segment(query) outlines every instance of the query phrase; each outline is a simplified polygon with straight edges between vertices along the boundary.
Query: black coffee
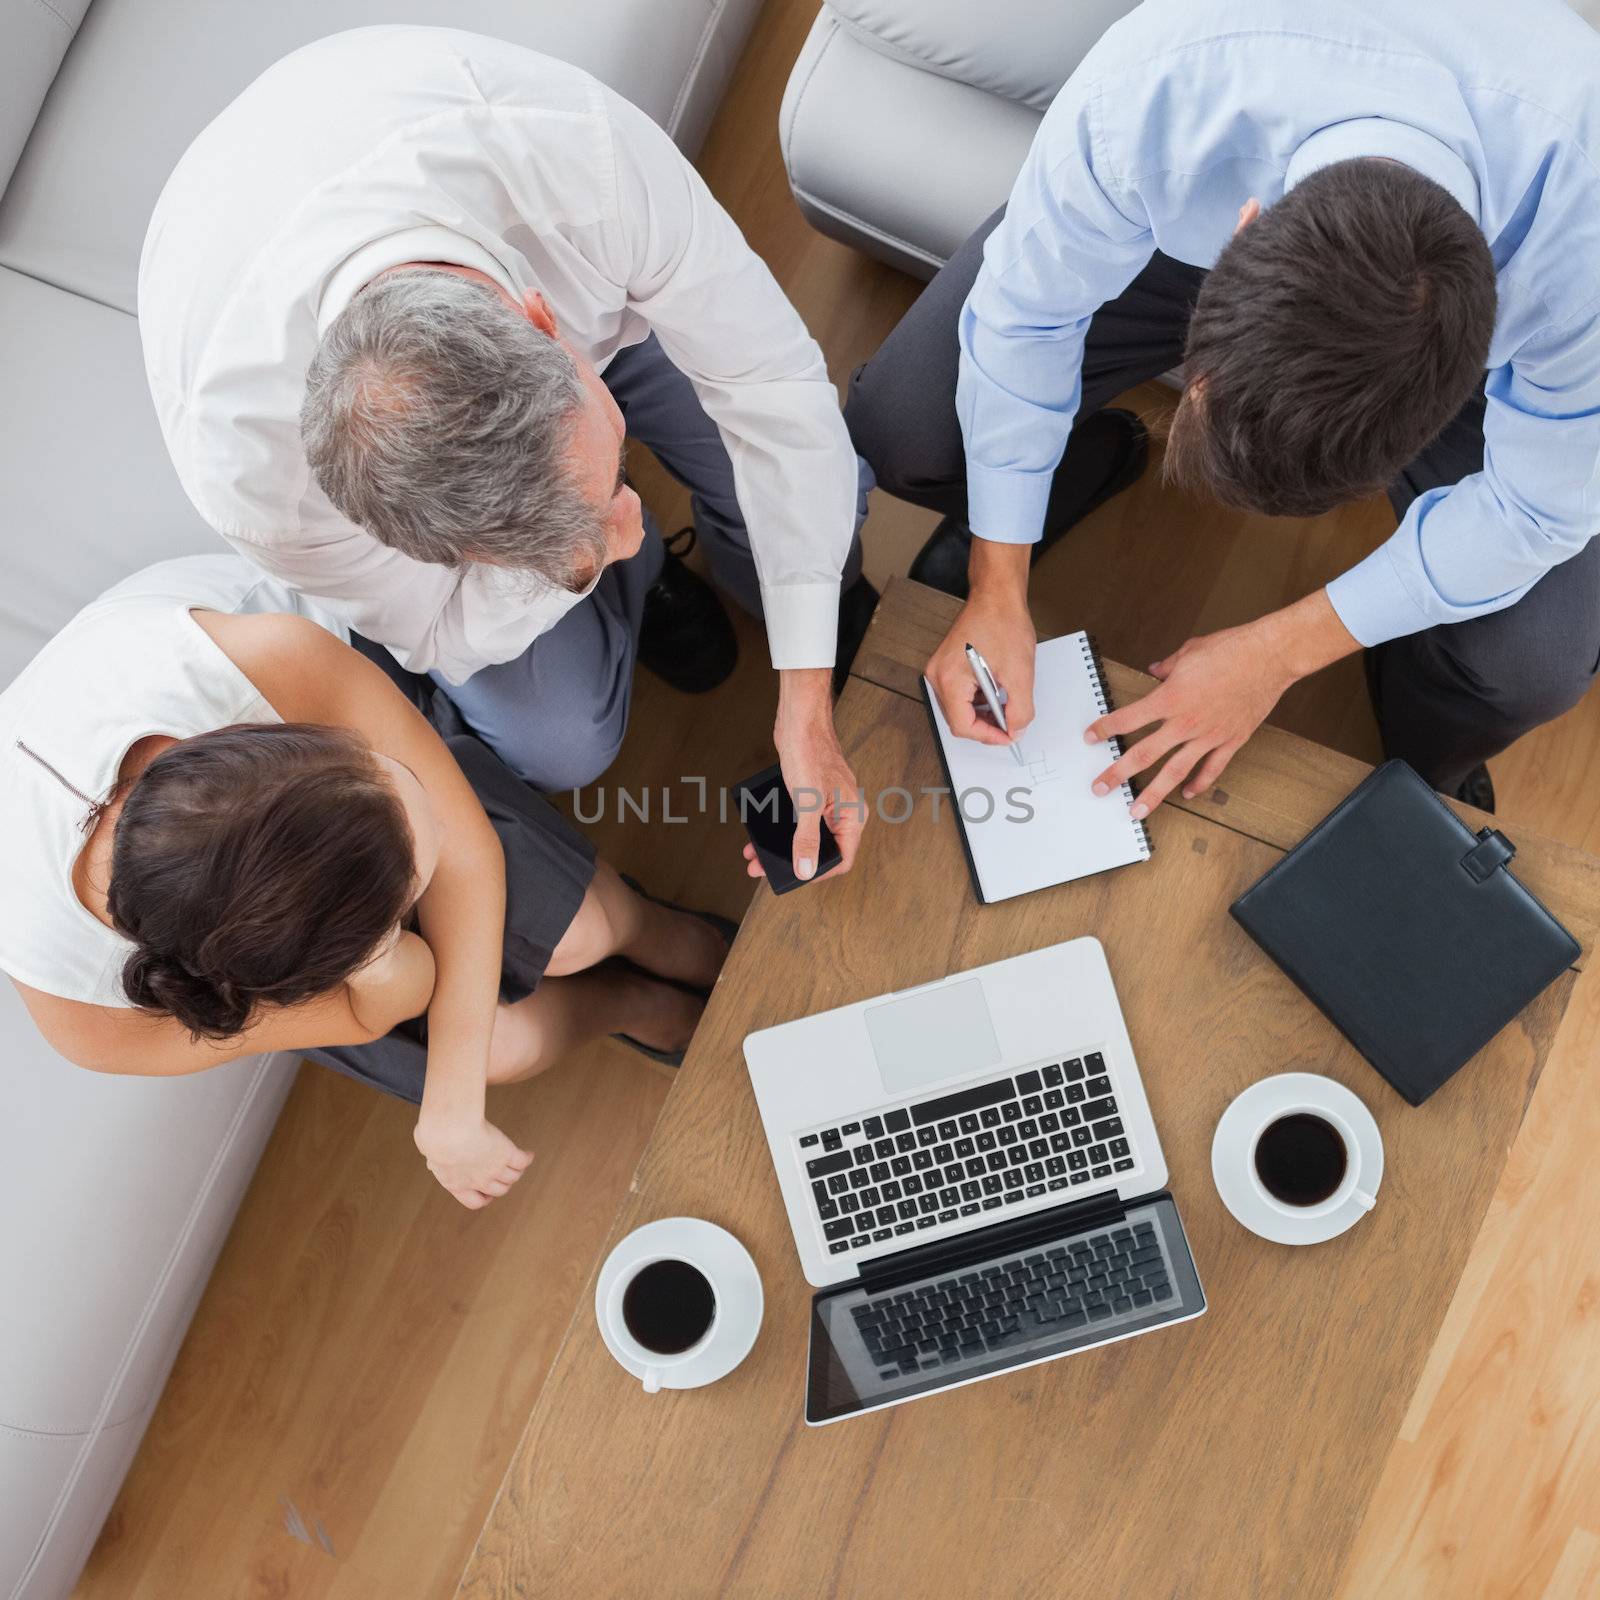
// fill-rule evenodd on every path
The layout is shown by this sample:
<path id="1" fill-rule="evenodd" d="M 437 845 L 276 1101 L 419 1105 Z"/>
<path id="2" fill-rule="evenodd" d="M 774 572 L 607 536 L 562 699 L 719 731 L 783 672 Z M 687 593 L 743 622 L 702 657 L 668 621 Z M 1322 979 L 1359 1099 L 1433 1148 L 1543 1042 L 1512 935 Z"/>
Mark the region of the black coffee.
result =
<path id="1" fill-rule="evenodd" d="M 1255 1169 L 1266 1191 L 1287 1206 L 1312 1206 L 1324 1202 L 1337 1191 L 1345 1175 L 1348 1157 L 1344 1141 L 1339 1131 L 1322 1117 L 1300 1111 L 1277 1119 L 1262 1132 L 1255 1148 Z"/>
<path id="2" fill-rule="evenodd" d="M 704 1274 L 687 1262 L 669 1259 L 649 1263 L 636 1274 L 623 1294 L 622 1313 L 626 1328 L 642 1347 L 661 1355 L 674 1355 L 689 1349 L 705 1335 L 715 1313 L 715 1292 Z"/>

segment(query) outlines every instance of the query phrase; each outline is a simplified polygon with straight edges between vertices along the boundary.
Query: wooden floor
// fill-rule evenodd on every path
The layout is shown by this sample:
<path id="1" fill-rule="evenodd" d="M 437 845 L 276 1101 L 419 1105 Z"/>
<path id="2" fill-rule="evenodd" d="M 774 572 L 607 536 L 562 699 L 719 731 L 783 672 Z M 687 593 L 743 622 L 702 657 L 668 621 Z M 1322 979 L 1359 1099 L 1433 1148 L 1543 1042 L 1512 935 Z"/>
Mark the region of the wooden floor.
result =
<path id="1" fill-rule="evenodd" d="M 313 1068 L 303 1068 L 127 1483 L 77 1593 L 79 1600 L 425 1600 L 449 1596 L 670 1080 L 608 1041 L 588 1048 L 540 1082 L 497 1094 L 490 1112 L 539 1157 L 514 1195 L 478 1216 L 462 1212 L 429 1179 L 411 1144 L 408 1109 Z M 1573 1006 L 1585 1021 L 1549 1065 L 1341 1589 L 1341 1600 L 1584 1600 L 1600 1593 L 1600 1213 L 1600 1099 L 1590 1067 L 1600 1049 L 1600 982 L 1591 963 Z M 1392 521 L 1377 502 L 1306 523 L 1240 517 L 1169 492 L 1153 470 L 1051 553 L 1034 580 L 1040 634 L 1088 626 L 1111 657 L 1142 666 L 1193 634 L 1254 616 L 1315 588 L 1384 538 Z M 815 10 L 815 0 L 770 0 L 701 162 L 709 181 L 806 316 L 839 380 L 870 355 L 919 285 L 812 233 L 791 204 L 774 131 L 782 86 Z M 696 773 L 718 785 L 768 761 L 773 690 L 758 629 L 742 624 L 739 673 L 704 700 L 680 698 L 643 675 L 616 783 L 671 790 L 674 816 L 693 808 Z M 1600 852 L 1600 697 L 1594 697 L 1493 764 L 1502 817 Z M 654 890 L 738 914 L 748 899 L 736 824 L 705 817 L 649 829 L 613 813 L 593 829 L 607 855 Z M 1274 719 L 1296 732 L 1371 760 L 1379 752 L 1356 664 L 1352 661 L 1293 690 Z M 877 580 L 905 568 L 933 519 L 877 495 L 867 531 L 867 572 Z M 640 484 L 667 528 L 686 520 L 686 496 L 646 462 Z M 1126 401 L 1155 418 L 1171 400 L 1153 387 Z"/>

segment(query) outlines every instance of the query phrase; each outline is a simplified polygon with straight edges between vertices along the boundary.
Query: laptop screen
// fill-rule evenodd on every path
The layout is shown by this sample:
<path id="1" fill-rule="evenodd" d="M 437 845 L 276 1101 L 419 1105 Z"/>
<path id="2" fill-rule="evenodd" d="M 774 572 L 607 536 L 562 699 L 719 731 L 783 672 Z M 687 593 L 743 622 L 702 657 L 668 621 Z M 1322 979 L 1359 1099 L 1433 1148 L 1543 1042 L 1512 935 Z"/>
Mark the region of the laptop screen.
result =
<path id="1" fill-rule="evenodd" d="M 873 1291 L 856 1283 L 815 1296 L 810 1341 L 806 1421 L 818 1425 L 1197 1316 L 1206 1305 L 1174 1204 L 1165 1194 L 1127 1205 L 1122 1221 L 1064 1229 L 1063 1233 Z"/>

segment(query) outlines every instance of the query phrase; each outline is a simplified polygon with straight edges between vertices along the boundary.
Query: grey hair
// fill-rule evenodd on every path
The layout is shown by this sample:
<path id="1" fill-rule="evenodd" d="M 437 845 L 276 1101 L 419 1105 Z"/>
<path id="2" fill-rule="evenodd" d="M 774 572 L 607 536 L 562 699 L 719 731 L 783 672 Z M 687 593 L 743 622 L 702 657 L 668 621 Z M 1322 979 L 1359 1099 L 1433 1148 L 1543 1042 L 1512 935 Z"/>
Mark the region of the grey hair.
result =
<path id="1" fill-rule="evenodd" d="M 458 568 L 473 560 L 532 572 L 557 585 L 580 589 L 606 559 L 602 511 L 573 483 L 568 451 L 583 392 L 569 353 L 483 286 L 454 273 L 416 268 L 381 276 L 359 292 L 329 327 L 308 370 L 300 421 L 308 462 L 318 485 L 340 512 L 390 548 L 423 562 Z"/>

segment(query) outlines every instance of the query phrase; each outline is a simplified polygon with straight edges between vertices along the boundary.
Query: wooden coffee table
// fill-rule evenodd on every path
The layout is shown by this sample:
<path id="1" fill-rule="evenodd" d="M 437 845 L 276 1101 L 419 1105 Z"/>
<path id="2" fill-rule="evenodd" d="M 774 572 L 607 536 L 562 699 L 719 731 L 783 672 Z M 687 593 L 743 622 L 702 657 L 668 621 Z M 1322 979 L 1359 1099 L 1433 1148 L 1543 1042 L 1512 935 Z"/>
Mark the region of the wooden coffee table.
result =
<path id="1" fill-rule="evenodd" d="M 731 1377 L 706 1390 L 648 1396 L 606 1354 L 593 1320 L 591 1275 L 459 1590 L 461 1600 L 521 1597 L 911 1595 L 1310 1600 L 1332 1594 L 1578 978 L 1570 971 L 1422 1109 L 1407 1108 L 1230 920 L 1225 907 L 1361 779 L 1364 765 L 1266 728 L 1232 762 L 1221 790 L 1198 802 L 1169 801 L 1152 819 L 1153 861 L 990 908 L 974 901 L 952 819 L 922 803 L 905 823 L 873 822 L 860 868 L 846 879 L 778 900 L 760 890 L 613 1229 L 612 1241 L 651 1218 L 690 1213 L 725 1225 L 749 1246 L 766 1284 L 766 1321 L 753 1353 Z M 1192 1323 L 817 1431 L 801 1420 L 809 1303 L 740 1051 L 749 1031 L 1088 932 L 1105 945 L 1211 1309 Z M 1210 1138 L 1224 1107 L 1250 1081 L 1287 1070 L 1321 1071 L 1351 1086 L 1374 1112 L 1386 1143 L 1386 1171 L 1376 1211 L 1338 1240 L 1302 1251 L 1269 1245 L 1225 1213 L 1209 1177 Z M 942 782 L 917 679 L 956 608 L 947 598 L 902 581 L 888 590 L 840 705 L 840 732 L 867 792 Z M 1520 875 L 1590 950 L 1600 903 L 1600 861 L 1513 827 Z M 1125 703 L 1150 681 L 1112 665 L 1112 697 Z"/>

